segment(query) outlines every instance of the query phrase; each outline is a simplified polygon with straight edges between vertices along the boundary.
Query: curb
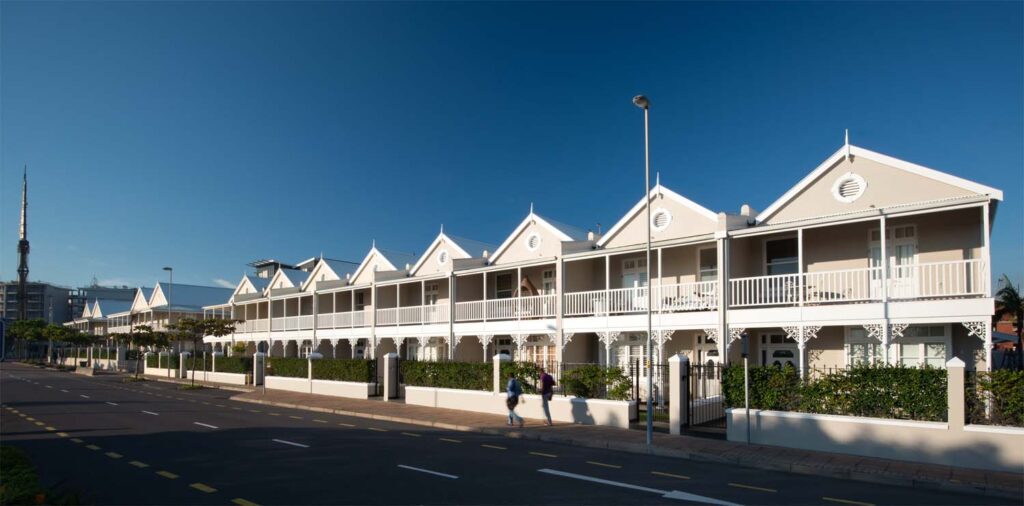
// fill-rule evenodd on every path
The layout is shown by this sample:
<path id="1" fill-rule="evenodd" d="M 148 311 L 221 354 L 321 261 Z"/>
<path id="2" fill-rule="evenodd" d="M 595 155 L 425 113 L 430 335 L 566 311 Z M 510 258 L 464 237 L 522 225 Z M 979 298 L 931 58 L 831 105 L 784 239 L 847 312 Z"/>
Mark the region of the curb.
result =
<path id="1" fill-rule="evenodd" d="M 378 420 L 464 432 L 471 432 L 517 439 L 525 439 L 573 446 L 608 450 L 722 464 L 732 464 L 750 468 L 840 479 L 913 488 L 984 495 L 994 497 L 1017 499 L 1022 494 L 1020 490 L 928 479 L 919 476 L 907 477 L 880 472 L 876 473 L 827 466 L 816 466 L 775 462 L 761 458 L 725 457 L 719 455 L 660 447 L 649 447 L 643 444 L 614 441 L 579 439 L 556 435 L 536 434 L 509 429 L 505 430 L 492 428 L 468 426 L 403 417 L 379 415 L 338 409 L 320 408 L 290 403 L 270 401 L 232 396 L 230 400 L 249 403 L 368 419 Z"/>
<path id="2" fill-rule="evenodd" d="M 196 384 L 206 388 L 217 389 L 247 393 L 253 392 L 251 390 L 229 385 L 214 384 L 196 379 Z M 177 380 L 165 377 L 146 376 L 144 373 L 142 376 L 149 380 L 166 383 L 190 385 L 190 380 L 181 379 Z"/>

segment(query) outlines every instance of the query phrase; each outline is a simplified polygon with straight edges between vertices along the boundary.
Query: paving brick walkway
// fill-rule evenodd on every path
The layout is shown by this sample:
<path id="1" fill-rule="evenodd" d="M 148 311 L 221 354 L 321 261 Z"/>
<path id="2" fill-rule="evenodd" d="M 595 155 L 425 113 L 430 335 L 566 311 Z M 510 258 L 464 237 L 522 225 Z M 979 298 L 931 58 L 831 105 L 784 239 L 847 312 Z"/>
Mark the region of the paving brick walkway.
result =
<path id="1" fill-rule="evenodd" d="M 895 485 L 947 490 L 1016 498 L 1024 497 L 1024 474 L 965 469 L 946 466 L 746 444 L 708 438 L 655 433 L 653 446 L 645 445 L 645 433 L 641 431 L 560 423 L 548 428 L 538 420 L 528 420 L 525 429 L 507 427 L 504 416 L 408 405 L 400 401 L 361 400 L 269 390 L 264 393 L 258 390 L 232 396 L 234 400 L 350 416 L 399 422 L 462 431 L 468 431 L 566 444 L 704 461 L 728 463 L 749 467 Z"/>

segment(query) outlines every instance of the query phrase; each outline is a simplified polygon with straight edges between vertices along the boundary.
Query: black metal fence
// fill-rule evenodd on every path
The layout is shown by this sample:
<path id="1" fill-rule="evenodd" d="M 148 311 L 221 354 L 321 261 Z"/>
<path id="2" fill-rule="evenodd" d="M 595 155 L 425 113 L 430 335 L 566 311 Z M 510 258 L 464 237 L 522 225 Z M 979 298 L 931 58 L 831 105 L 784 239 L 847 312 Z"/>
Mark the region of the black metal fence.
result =
<path id="1" fill-rule="evenodd" d="M 689 387 L 689 404 L 687 425 L 691 427 L 702 427 L 725 428 L 725 405 L 722 385 L 723 365 L 714 363 L 694 364 L 690 366 L 688 379 Z"/>
<path id="2" fill-rule="evenodd" d="M 990 372 L 980 371 L 965 371 L 965 423 L 972 424 L 1011 426 L 1024 427 L 1024 372 L 1004 369 Z"/>

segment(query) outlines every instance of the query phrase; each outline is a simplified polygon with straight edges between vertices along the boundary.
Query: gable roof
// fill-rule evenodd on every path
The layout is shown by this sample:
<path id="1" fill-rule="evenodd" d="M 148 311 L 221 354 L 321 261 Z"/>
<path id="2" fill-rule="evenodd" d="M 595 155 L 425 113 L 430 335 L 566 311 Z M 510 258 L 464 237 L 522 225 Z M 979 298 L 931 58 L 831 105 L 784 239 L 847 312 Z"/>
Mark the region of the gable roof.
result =
<path id="1" fill-rule="evenodd" d="M 322 270 L 326 269 L 333 274 L 332 279 L 344 280 L 345 274 L 349 274 L 359 267 L 359 264 L 347 261 L 324 258 L 320 258 L 315 267 L 310 271 L 309 275 L 301 287 L 304 292 L 311 285 L 317 281 L 318 274 L 320 274 Z"/>
<path id="2" fill-rule="evenodd" d="M 648 201 L 660 194 L 695 212 L 695 213 L 717 223 L 718 217 L 716 213 L 675 192 L 668 188 L 661 185 L 659 181 L 651 190 L 648 195 Z M 632 208 L 617 222 L 608 231 L 601 239 L 597 241 L 597 246 L 602 247 L 624 228 L 629 221 L 645 208 L 646 203 L 645 199 L 639 199 L 636 205 Z"/>
<path id="3" fill-rule="evenodd" d="M 137 288 L 129 309 L 130 312 L 144 311 L 149 308 L 149 301 L 153 292 L 153 288 L 142 287 Z"/>
<path id="4" fill-rule="evenodd" d="M 931 179 L 976 193 L 990 196 L 999 201 L 1003 200 L 1003 194 L 1000 190 L 926 167 L 892 157 L 850 144 L 846 144 L 840 148 L 756 217 L 756 222 L 761 222 L 770 218 L 787 204 L 800 195 L 803 191 L 844 157 L 848 154 L 853 156 L 868 159 L 895 169 Z"/>
<path id="5" fill-rule="evenodd" d="M 264 294 L 270 282 L 270 279 L 247 274 L 243 274 L 242 278 L 234 290 L 231 295 L 231 299 L 240 294 L 243 288 L 247 286 L 257 293 Z"/>
<path id="6" fill-rule="evenodd" d="M 414 275 L 431 255 L 436 248 L 444 241 L 454 249 L 459 258 L 472 258 L 478 256 L 482 256 L 483 251 L 494 251 L 494 246 L 482 242 L 449 236 L 442 230 L 432 243 L 428 246 L 417 262 L 413 265 L 409 272 L 410 275 Z M 473 251 L 477 252 L 475 255 Z"/>
<path id="7" fill-rule="evenodd" d="M 587 239 L 588 233 L 579 228 L 567 225 L 561 223 L 544 217 L 534 212 L 531 205 L 531 211 L 488 259 L 488 264 L 492 263 L 496 259 L 509 248 L 512 242 L 531 222 L 535 222 L 547 229 L 561 241 L 578 241 Z"/>
<path id="8" fill-rule="evenodd" d="M 150 309 L 158 308 L 168 310 L 168 304 L 154 305 L 159 294 L 166 302 L 168 290 L 171 297 L 169 309 L 174 310 L 201 311 L 204 306 L 222 304 L 230 299 L 233 294 L 233 289 L 229 288 L 182 284 L 178 283 L 172 284 L 160 282 L 156 285 L 150 298 Z"/>
<path id="9" fill-rule="evenodd" d="M 83 312 L 82 313 L 81 318 L 87 319 L 92 317 L 93 311 L 93 307 L 87 302 L 84 306 Z"/>
<path id="10" fill-rule="evenodd" d="M 351 279 L 356 279 L 367 266 L 372 258 L 376 255 L 380 256 L 391 268 L 387 270 L 402 270 L 406 264 L 411 264 L 416 261 L 415 256 L 409 253 L 391 251 L 379 249 L 374 244 L 357 268 L 351 275 Z"/>
<path id="11" fill-rule="evenodd" d="M 296 269 L 282 268 L 276 271 L 273 277 L 271 277 L 268 283 L 268 288 L 273 290 L 279 279 L 285 278 L 283 279 L 292 287 L 301 287 L 305 281 L 309 276 L 310 273 Z"/>
<path id="12" fill-rule="evenodd" d="M 93 306 L 92 315 L 93 318 L 103 318 L 111 314 L 122 313 L 131 309 L 132 302 L 118 299 L 96 299 Z"/>

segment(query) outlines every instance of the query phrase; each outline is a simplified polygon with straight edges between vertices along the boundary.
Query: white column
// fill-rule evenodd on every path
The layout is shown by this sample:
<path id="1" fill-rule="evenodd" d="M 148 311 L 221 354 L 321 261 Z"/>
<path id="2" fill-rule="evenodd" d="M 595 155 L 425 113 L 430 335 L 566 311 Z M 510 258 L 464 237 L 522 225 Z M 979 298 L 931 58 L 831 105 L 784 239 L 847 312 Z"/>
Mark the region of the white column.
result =
<path id="1" fill-rule="evenodd" d="M 985 278 L 981 280 L 983 291 L 987 296 L 991 296 L 990 280 L 991 282 L 991 268 L 990 247 L 989 243 L 990 239 L 990 226 L 989 205 L 987 202 L 982 208 L 982 257 L 984 264 L 980 274 Z M 989 354 L 991 354 L 991 348 L 989 348 Z M 991 365 L 991 359 L 988 364 Z"/>
<path id="2" fill-rule="evenodd" d="M 888 268 L 888 255 L 886 235 L 886 216 L 883 214 L 880 219 L 880 262 L 882 286 L 883 316 L 884 318 L 881 338 L 883 349 L 883 358 L 886 364 L 891 364 L 890 355 L 890 349 L 891 337 L 889 327 L 889 312 L 888 301 L 889 297 Z"/>
<path id="3" fill-rule="evenodd" d="M 803 307 L 805 298 L 804 289 L 806 284 L 804 275 L 803 234 L 803 228 L 799 228 L 797 237 L 798 239 L 798 304 Z"/>

